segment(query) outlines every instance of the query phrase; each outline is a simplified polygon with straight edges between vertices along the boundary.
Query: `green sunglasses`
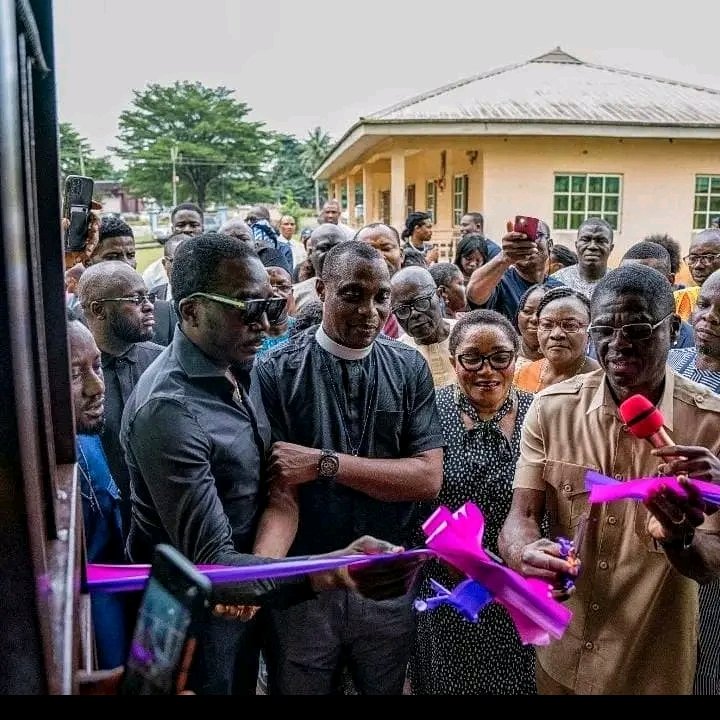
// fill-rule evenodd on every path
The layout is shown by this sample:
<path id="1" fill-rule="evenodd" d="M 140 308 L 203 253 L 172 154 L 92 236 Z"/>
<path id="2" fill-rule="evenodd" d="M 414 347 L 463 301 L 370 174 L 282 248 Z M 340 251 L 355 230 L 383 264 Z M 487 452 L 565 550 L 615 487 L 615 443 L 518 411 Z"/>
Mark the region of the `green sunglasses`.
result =
<path id="1" fill-rule="evenodd" d="M 186 299 L 201 297 L 223 304 L 233 307 L 242 311 L 244 316 L 243 320 L 248 325 L 260 322 L 263 315 L 266 315 L 269 323 L 275 323 L 281 318 L 286 306 L 286 299 L 281 297 L 274 297 L 263 299 L 240 300 L 216 294 L 200 292 L 196 292 L 189 295 Z"/>

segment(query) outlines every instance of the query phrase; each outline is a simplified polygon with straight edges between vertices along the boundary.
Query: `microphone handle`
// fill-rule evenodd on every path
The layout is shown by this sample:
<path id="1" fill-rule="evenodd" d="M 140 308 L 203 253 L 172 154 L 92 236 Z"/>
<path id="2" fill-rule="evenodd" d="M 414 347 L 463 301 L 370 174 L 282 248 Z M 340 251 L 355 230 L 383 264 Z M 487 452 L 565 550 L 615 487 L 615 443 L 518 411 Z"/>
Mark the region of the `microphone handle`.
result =
<path id="1" fill-rule="evenodd" d="M 675 444 L 665 429 L 662 427 L 657 431 L 646 438 L 655 448 L 659 448 L 672 446 Z M 668 456 L 664 459 L 667 461 L 675 459 L 686 460 L 686 457 L 678 455 Z"/>
<path id="2" fill-rule="evenodd" d="M 653 447 L 657 448 L 666 447 L 674 445 L 674 443 L 665 429 L 662 427 L 647 438 L 653 446 Z"/>

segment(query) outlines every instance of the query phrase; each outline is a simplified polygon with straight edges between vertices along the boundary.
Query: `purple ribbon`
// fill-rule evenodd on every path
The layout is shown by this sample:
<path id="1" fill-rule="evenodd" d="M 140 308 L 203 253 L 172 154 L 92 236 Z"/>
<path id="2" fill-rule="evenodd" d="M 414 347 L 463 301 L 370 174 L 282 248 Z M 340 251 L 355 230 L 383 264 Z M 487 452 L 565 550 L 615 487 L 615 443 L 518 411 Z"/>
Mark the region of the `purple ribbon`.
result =
<path id="1" fill-rule="evenodd" d="M 227 584 L 304 575 L 309 573 L 335 569 L 347 566 L 357 568 L 399 558 L 430 554 L 426 549 L 415 549 L 398 553 L 384 553 L 372 555 L 350 555 L 326 558 L 292 558 L 266 563 L 242 566 L 212 565 L 196 565 L 197 569 L 215 584 Z M 147 582 L 151 566 L 146 564 L 124 565 L 102 564 L 87 564 L 87 586 L 90 591 L 101 592 L 122 592 L 142 590 Z"/>
<path id="2" fill-rule="evenodd" d="M 524 644 L 545 645 L 562 636 L 570 622 L 572 614 L 566 607 L 549 596 L 548 584 L 536 578 L 527 578 L 492 559 L 483 548 L 484 518 L 479 508 L 470 502 L 453 513 L 447 507 L 440 507 L 422 526 L 427 537 L 426 546 L 444 561 L 463 572 L 495 601 L 501 603 L 508 611 Z M 425 602 L 429 609 L 445 602 L 457 608 L 468 619 L 476 618 L 483 598 L 477 589 L 462 582 L 452 593 L 439 585 L 440 594 Z"/>
<path id="3" fill-rule="evenodd" d="M 585 481 L 586 487 L 590 492 L 589 503 L 596 503 L 610 502 L 623 499 L 646 500 L 651 492 L 660 490 L 661 486 L 664 486 L 682 497 L 686 497 L 687 493 L 676 477 L 647 477 L 622 481 L 588 470 L 585 474 Z M 720 506 L 720 486 L 709 482 L 690 479 L 691 484 L 698 490 L 703 500 L 708 503 Z"/>

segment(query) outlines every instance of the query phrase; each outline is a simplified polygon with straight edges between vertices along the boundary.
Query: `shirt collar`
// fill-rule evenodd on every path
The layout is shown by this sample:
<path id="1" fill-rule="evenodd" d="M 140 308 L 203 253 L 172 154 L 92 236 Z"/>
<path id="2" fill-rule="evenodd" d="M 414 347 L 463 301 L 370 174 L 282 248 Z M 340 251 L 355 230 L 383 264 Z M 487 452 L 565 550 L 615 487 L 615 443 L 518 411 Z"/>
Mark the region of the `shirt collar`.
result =
<path id="1" fill-rule="evenodd" d="M 674 392 L 674 373 L 666 369 L 663 393 L 658 408 L 661 412 L 664 420 L 664 427 L 671 431 L 673 430 Z M 604 372 L 602 378 L 586 412 L 588 414 L 601 408 L 604 408 L 606 413 L 619 417 L 619 410 L 607 386 L 607 381 Z"/>
<path id="2" fill-rule="evenodd" d="M 103 368 L 111 368 L 115 366 L 118 360 L 122 359 L 134 364 L 137 362 L 138 350 L 137 345 L 135 342 L 124 354 L 118 355 L 114 355 L 101 351 L 101 364 Z"/>
<path id="3" fill-rule="evenodd" d="M 367 357 L 372 352 L 373 342 L 365 348 L 358 349 L 346 347 L 332 340 L 324 330 L 321 323 L 316 332 L 315 337 L 317 342 L 320 347 L 329 353 L 343 360 L 361 360 Z"/>
<path id="4" fill-rule="evenodd" d="M 221 364 L 211 358 L 207 355 L 185 335 L 179 325 L 173 336 L 172 347 L 180 365 L 187 376 L 191 378 L 202 377 L 219 377 L 226 378 L 227 364 Z"/>

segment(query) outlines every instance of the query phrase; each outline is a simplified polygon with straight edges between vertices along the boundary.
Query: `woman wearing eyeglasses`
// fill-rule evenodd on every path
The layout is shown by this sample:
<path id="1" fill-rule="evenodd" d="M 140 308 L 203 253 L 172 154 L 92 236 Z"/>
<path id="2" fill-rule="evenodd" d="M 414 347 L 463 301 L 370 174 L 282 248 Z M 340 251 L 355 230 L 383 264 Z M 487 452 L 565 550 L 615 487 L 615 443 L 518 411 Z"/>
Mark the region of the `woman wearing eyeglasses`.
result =
<path id="1" fill-rule="evenodd" d="M 469 501 L 480 507 L 485 517 L 483 546 L 492 553 L 498 554 L 497 537 L 510 507 L 515 464 L 519 455 L 520 431 L 533 395 L 514 389 L 512 381 L 520 340 L 510 321 L 495 311 L 475 310 L 463 315 L 454 326 L 449 338 L 449 349 L 458 382 L 435 391 L 445 443 L 443 484 L 438 497 L 422 518 L 443 504 L 453 511 Z M 416 646 L 410 665 L 412 694 L 535 694 L 534 649 L 521 643 L 514 625 L 503 606 L 492 602 L 483 610 L 478 623 L 470 623 L 451 607 L 445 606 L 419 613 Z M 465 579 L 439 561 L 429 560 L 424 570 L 421 598 L 434 595 L 431 579 L 450 589 Z"/>
<path id="2" fill-rule="evenodd" d="M 590 324 L 590 301 L 582 294 L 568 287 L 557 287 L 548 291 L 540 301 L 536 313 L 537 336 L 542 358 L 522 367 L 516 374 L 515 383 L 518 388 L 527 392 L 535 393 L 549 386 L 580 374 L 597 370 L 601 366 L 594 360 L 586 355 L 588 343 L 588 328 Z"/>
<path id="3" fill-rule="evenodd" d="M 702 285 L 690 321 L 694 331 L 696 347 L 669 351 L 668 363 L 677 373 L 696 382 L 707 386 L 715 393 L 720 394 L 720 270 L 715 270 Z M 699 597 L 699 609 L 698 661 L 695 674 L 694 695 L 720 695 L 720 579 L 700 586 Z"/>

